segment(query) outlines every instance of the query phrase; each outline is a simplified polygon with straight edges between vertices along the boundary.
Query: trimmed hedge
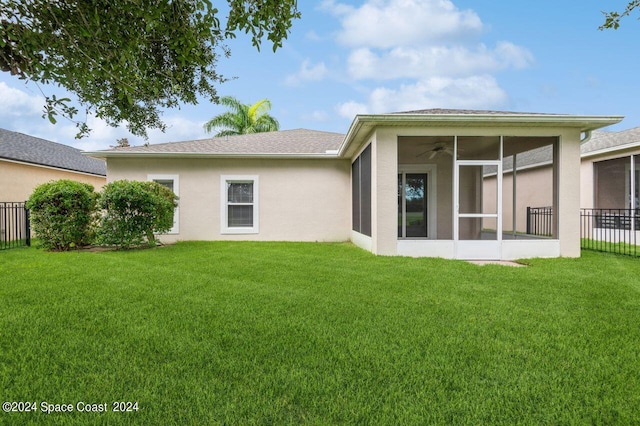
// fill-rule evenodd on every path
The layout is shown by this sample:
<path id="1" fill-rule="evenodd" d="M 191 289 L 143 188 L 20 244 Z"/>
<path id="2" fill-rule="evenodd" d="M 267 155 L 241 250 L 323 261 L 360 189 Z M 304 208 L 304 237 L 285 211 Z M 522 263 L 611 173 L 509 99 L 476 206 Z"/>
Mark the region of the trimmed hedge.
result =
<path id="1" fill-rule="evenodd" d="M 42 184 L 36 187 L 26 204 L 31 213 L 31 226 L 39 239 L 42 246 L 51 250 L 63 251 L 92 243 L 94 235 L 96 220 L 96 203 L 98 195 L 94 191 L 94 187 L 89 184 L 63 179 Z"/>
<path id="2" fill-rule="evenodd" d="M 147 182 L 120 180 L 105 185 L 97 205 L 103 212 L 98 231 L 98 242 L 107 245 L 114 245 L 120 248 L 128 248 L 140 246 L 145 244 L 151 246 L 156 244 L 154 233 L 164 233 L 172 229 L 174 209 L 177 205 L 175 193 L 156 182 Z"/>

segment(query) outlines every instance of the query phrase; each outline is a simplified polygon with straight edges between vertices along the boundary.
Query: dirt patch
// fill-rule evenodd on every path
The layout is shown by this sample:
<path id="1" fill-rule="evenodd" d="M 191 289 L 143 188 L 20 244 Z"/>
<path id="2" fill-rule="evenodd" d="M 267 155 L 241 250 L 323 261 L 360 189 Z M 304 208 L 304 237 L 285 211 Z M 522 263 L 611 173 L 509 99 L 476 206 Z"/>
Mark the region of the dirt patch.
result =
<path id="1" fill-rule="evenodd" d="M 119 249 L 114 246 L 86 246 L 77 248 L 70 251 L 85 252 L 99 252 L 116 251 L 120 250 L 123 251 L 142 250 L 155 249 L 165 247 L 173 244 L 163 244 L 159 245 L 150 247 L 146 246 L 137 247 L 124 250 L 125 249 Z"/>

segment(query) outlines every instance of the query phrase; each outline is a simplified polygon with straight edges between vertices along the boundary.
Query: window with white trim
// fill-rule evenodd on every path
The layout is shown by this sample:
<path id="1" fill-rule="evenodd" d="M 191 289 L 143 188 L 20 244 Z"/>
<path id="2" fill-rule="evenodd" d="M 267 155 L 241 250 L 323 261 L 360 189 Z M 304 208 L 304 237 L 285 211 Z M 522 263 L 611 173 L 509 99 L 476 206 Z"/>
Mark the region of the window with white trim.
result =
<path id="1" fill-rule="evenodd" d="M 175 195 L 179 197 L 179 175 L 163 174 L 150 174 L 146 177 L 148 181 L 153 181 L 158 183 L 173 191 Z M 166 234 L 179 234 L 179 203 L 180 203 L 179 199 L 177 200 L 178 206 L 174 209 L 173 226 Z"/>
<path id="2" fill-rule="evenodd" d="M 226 234 L 253 234 L 259 232 L 258 187 L 258 176 L 254 175 L 223 175 L 221 178 L 221 233 Z"/>

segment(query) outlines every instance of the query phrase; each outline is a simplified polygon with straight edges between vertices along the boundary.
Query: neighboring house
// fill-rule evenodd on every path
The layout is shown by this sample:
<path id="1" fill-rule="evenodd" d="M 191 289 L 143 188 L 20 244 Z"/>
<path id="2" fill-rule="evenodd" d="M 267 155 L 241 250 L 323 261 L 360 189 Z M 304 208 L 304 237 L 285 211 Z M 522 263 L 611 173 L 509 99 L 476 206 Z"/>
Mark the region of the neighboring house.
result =
<path id="1" fill-rule="evenodd" d="M 68 179 L 92 184 L 97 191 L 106 183 L 106 166 L 103 160 L 91 158 L 82 155 L 80 150 L 61 144 L 0 128 L 0 202 L 19 202 L 27 200 L 37 185 L 53 180 Z"/>
<path id="2" fill-rule="evenodd" d="M 600 213 L 611 215 L 612 221 L 610 225 L 614 225 L 614 217 L 634 216 L 623 210 L 640 208 L 639 200 L 640 186 L 640 127 L 617 132 L 594 131 L 581 145 L 580 186 L 580 207 L 584 209 L 601 209 L 610 211 Z M 527 233 L 527 218 L 531 229 L 531 222 L 543 234 L 554 231 L 544 226 L 553 203 L 553 148 L 548 146 L 517 155 L 516 182 L 519 196 L 516 200 L 515 209 L 507 209 L 513 202 L 513 197 L 507 196 L 502 199 L 505 212 L 504 222 L 511 225 L 513 218 L 509 211 L 516 211 L 516 227 L 508 227 L 509 231 L 515 229 L 521 236 Z M 511 188 L 513 181 L 513 157 L 503 159 L 503 186 Z M 487 192 L 494 186 L 495 170 L 485 170 L 485 203 L 492 203 L 496 196 Z M 534 214 L 527 215 L 527 208 L 534 208 Z M 630 170 L 635 170 L 633 179 Z"/>
<path id="3" fill-rule="evenodd" d="M 463 259 L 513 259 L 529 257 L 580 256 L 580 230 L 576 216 L 580 206 L 580 144 L 582 135 L 622 120 L 620 116 L 587 116 L 437 109 L 356 116 L 346 135 L 308 130 L 294 130 L 97 151 L 84 154 L 107 160 L 107 181 L 122 179 L 155 180 L 172 187 L 180 199 L 173 232 L 163 237 L 165 241 L 186 240 L 236 240 L 349 241 L 376 254 L 441 257 Z M 502 170 L 504 158 L 523 155 L 538 149 L 552 149 L 552 177 L 548 189 L 554 211 L 554 231 L 550 238 L 521 237 L 503 231 L 507 209 L 503 202 L 512 194 L 518 199 L 526 195 L 518 185 L 509 187 Z M 485 178 L 489 168 L 495 169 L 492 189 Z M 491 190 L 496 195 L 493 203 L 484 202 Z"/>
<path id="4" fill-rule="evenodd" d="M 597 132 L 582 147 L 581 182 L 581 207 L 586 208 L 609 209 L 635 209 L 640 208 L 639 200 L 640 186 L 640 126 L 628 130 L 617 132 Z M 634 170 L 633 175 L 630 170 Z"/>

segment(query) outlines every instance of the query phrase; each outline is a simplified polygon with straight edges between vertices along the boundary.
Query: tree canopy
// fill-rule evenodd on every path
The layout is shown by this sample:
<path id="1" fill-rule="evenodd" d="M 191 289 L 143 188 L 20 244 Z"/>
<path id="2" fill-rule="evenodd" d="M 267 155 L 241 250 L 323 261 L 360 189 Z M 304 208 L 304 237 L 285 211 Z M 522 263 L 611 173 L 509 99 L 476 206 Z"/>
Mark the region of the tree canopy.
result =
<path id="1" fill-rule="evenodd" d="M 599 28 L 600 30 L 607 29 L 618 29 L 620 25 L 620 20 L 624 17 L 629 16 L 633 11 L 635 9 L 640 7 L 640 0 L 631 0 L 627 5 L 624 11 L 620 12 L 619 11 L 605 12 L 602 13 L 605 15 L 605 21 L 603 25 Z"/>
<path id="2" fill-rule="evenodd" d="M 279 122 L 267 112 L 271 109 L 271 104 L 269 100 L 265 99 L 259 101 L 253 104 L 244 104 L 233 97 L 228 96 L 220 98 L 220 103 L 230 110 L 214 117 L 204 125 L 204 129 L 209 133 L 216 129 L 219 129 L 215 136 L 227 136 L 275 131 L 279 130 Z"/>
<path id="3" fill-rule="evenodd" d="M 196 104 L 199 95 L 211 102 L 218 102 L 216 86 L 227 79 L 215 71 L 218 58 L 230 56 L 230 51 L 223 41 L 235 37 L 237 32 L 244 32 L 250 35 L 254 46 L 259 49 L 264 38 L 271 42 L 274 51 L 283 44 L 294 20 L 300 17 L 296 0 L 227 0 L 229 12 L 225 25 L 220 20 L 221 12 L 208 0 L 95 0 L 90 2 L 79 0 L 0 0 L 0 70 L 39 84 L 56 84 L 74 94 L 82 107 L 113 126 L 124 124 L 135 135 L 145 136 L 148 128 L 166 129 L 160 117 L 163 109 L 177 106 L 181 103 Z M 79 137 L 89 133 L 85 120 L 75 120 L 78 110 L 69 99 L 45 94 L 44 115 L 54 124 L 58 115 L 74 120 L 79 129 Z"/>

